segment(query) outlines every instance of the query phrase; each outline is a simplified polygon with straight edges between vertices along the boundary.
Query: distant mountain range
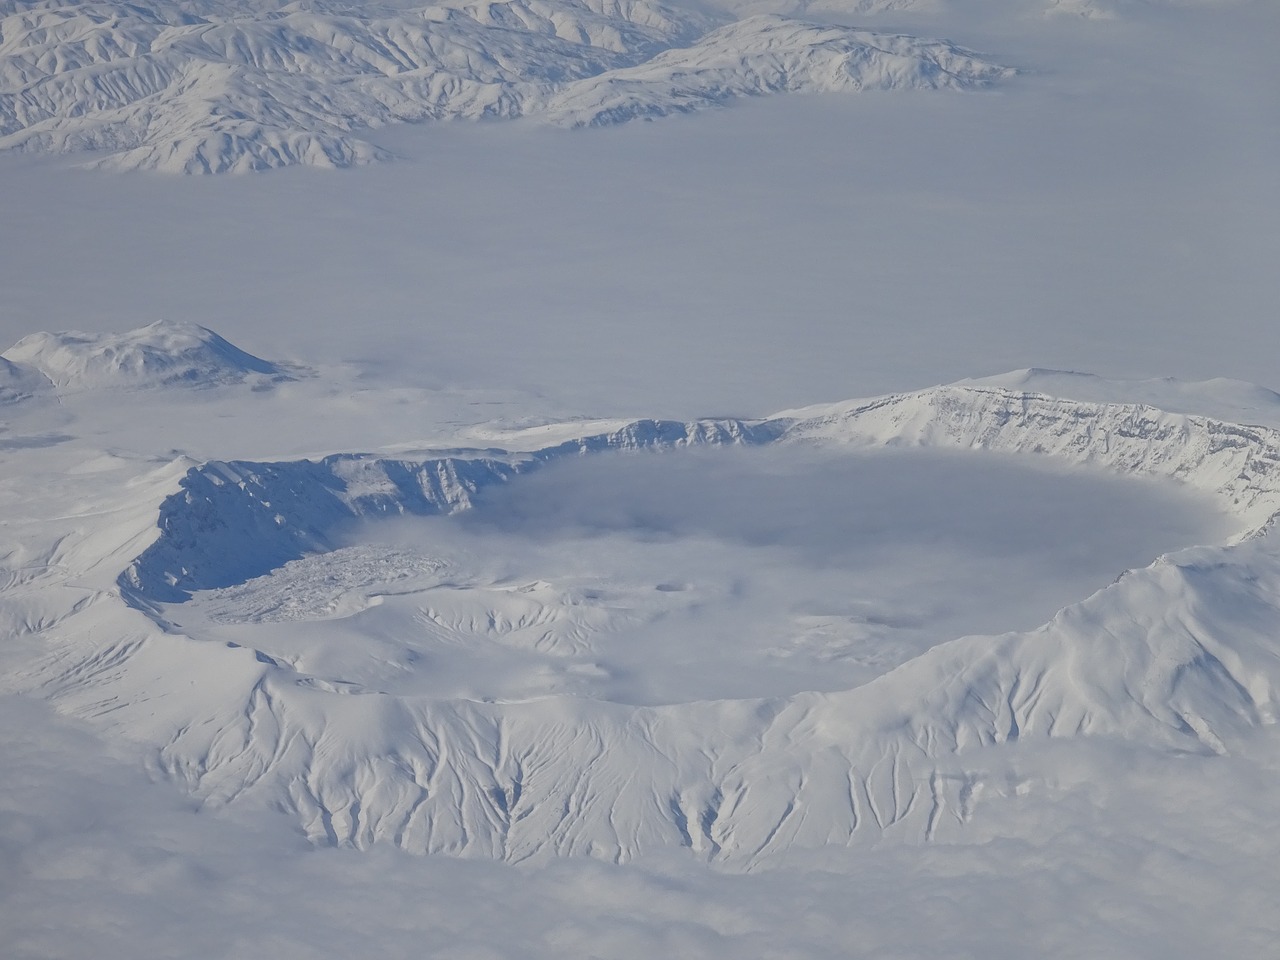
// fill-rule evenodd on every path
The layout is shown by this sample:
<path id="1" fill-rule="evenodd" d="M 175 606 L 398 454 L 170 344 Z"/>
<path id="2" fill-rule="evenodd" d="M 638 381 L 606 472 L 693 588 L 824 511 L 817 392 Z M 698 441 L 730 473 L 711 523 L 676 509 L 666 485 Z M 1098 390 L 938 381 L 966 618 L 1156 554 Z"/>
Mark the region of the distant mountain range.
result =
<path id="1" fill-rule="evenodd" d="M 1015 71 L 947 42 L 815 24 L 763 13 L 739 21 L 722 12 L 699 13 L 653 0 L 474 0 L 427 5 L 334 3 L 109 3 L 44 0 L 34 4 L 0 4 L 0 149 L 42 153 L 92 153 L 90 163 L 101 168 L 189 173 L 243 172 L 295 165 L 346 167 L 389 157 L 364 132 L 390 123 L 530 116 L 557 125 L 589 126 L 691 111 L 745 96 L 785 91 L 834 92 L 877 89 L 968 89 L 1001 82 Z"/>

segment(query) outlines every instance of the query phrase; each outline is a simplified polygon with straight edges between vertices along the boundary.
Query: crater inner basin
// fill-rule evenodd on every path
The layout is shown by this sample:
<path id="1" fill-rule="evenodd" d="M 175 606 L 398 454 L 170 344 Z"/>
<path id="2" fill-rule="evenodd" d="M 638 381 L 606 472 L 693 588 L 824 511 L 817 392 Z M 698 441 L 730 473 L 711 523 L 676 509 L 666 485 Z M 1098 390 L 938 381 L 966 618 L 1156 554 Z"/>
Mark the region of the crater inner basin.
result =
<path id="1" fill-rule="evenodd" d="M 911 449 L 861 451 L 781 445 L 596 455 L 553 463 L 477 494 L 474 508 L 451 516 L 366 521 L 337 551 L 304 558 L 244 584 L 201 592 L 165 613 L 191 635 L 248 645 L 296 668 L 310 682 L 344 692 L 503 700 L 566 693 L 633 704 L 783 695 L 854 687 L 955 636 L 1031 629 L 1131 569 L 1179 547 L 1224 540 L 1240 527 L 1209 498 L 1164 481 L 1137 479 L 995 454 Z"/>

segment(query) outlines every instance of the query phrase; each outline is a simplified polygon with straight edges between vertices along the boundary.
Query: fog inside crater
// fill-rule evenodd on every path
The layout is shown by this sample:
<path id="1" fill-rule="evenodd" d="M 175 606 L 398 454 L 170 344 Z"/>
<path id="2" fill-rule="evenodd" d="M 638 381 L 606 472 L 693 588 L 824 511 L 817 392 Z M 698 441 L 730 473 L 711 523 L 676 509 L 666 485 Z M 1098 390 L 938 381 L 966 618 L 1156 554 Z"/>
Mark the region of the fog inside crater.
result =
<path id="1" fill-rule="evenodd" d="M 305 558 L 247 584 L 203 593 L 170 611 L 187 631 L 254 646 L 334 690 L 480 699 L 517 699 L 562 693 L 636 704 L 769 696 L 856 687 L 941 642 L 965 635 L 1030 629 L 1163 552 L 1228 538 L 1238 527 L 1206 497 L 1165 482 L 1132 479 L 989 453 L 907 450 L 854 451 L 792 446 L 604 454 L 551 464 L 479 494 L 473 509 L 451 516 L 370 521 L 334 553 Z"/>

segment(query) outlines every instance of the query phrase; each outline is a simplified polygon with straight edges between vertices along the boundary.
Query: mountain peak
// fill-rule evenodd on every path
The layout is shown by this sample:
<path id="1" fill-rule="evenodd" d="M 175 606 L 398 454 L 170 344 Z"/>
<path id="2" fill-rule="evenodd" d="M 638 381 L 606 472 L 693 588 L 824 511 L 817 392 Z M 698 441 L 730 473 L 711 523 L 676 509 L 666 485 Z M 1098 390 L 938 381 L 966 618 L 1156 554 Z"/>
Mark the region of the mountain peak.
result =
<path id="1" fill-rule="evenodd" d="M 61 391 L 117 387 L 206 386 L 251 381 L 275 381 L 292 378 L 282 367 L 241 350 L 211 330 L 191 322 L 161 320 L 123 333 L 41 332 L 26 336 L 0 356 L 11 366 L 35 368 Z"/>

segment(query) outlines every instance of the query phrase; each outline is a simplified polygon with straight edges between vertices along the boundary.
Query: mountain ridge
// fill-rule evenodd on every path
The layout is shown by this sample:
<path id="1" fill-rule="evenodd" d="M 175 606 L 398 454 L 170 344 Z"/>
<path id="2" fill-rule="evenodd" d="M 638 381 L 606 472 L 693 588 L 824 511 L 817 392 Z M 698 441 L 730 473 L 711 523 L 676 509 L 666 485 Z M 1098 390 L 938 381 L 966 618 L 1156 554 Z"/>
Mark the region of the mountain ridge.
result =
<path id="1" fill-rule="evenodd" d="M 192 173 L 251 172 L 290 166 L 349 167 L 392 158 L 362 133 L 392 123 L 529 116 L 565 126 L 591 126 L 712 106 L 736 97 L 789 90 L 964 89 L 986 86 L 1012 77 L 1013 71 L 950 44 L 760 15 L 728 24 L 724 15 L 698 13 L 650 0 L 515 0 L 387 5 L 370 9 L 348 3 L 291 4 L 267 11 L 248 4 L 171 6 L 150 1 L 119 7 L 69 0 L 46 0 L 0 18 L 0 150 L 42 153 L 98 153 L 86 163 L 100 169 Z"/>

